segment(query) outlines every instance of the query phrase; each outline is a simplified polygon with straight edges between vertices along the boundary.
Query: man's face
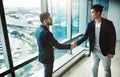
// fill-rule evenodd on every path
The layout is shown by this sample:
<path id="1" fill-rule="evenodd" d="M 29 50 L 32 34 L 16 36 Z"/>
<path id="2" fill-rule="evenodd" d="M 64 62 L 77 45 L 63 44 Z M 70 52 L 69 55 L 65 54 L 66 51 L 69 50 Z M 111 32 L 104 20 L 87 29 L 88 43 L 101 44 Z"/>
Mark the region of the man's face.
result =
<path id="1" fill-rule="evenodd" d="M 47 25 L 52 25 L 52 19 L 53 18 L 49 17 L 48 16 Z"/>
<path id="2" fill-rule="evenodd" d="M 96 9 L 91 9 L 91 17 L 93 20 L 97 18 L 98 18 L 99 14 L 100 13 L 94 10 Z"/>

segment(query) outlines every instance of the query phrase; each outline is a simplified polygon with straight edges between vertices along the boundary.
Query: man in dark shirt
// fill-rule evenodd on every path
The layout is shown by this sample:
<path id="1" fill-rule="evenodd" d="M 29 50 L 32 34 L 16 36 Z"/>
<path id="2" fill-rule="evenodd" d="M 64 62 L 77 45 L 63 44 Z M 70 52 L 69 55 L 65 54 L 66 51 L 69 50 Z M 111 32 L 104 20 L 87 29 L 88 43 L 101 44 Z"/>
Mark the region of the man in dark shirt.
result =
<path id="1" fill-rule="evenodd" d="M 75 47 L 76 46 L 72 44 L 71 46 L 70 44 L 66 45 L 60 44 L 53 36 L 53 35 L 49 30 L 49 26 L 52 25 L 52 18 L 51 18 L 49 13 L 47 12 L 43 12 L 45 13 L 40 14 L 40 20 L 42 24 L 42 25 L 39 26 L 36 30 L 35 35 L 36 37 L 39 50 L 39 61 L 44 64 L 44 74 L 45 76 L 43 77 L 52 77 L 53 66 L 54 58 L 54 54 L 53 49 L 54 51 L 53 47 L 57 48 L 58 49 L 70 49 Z"/>

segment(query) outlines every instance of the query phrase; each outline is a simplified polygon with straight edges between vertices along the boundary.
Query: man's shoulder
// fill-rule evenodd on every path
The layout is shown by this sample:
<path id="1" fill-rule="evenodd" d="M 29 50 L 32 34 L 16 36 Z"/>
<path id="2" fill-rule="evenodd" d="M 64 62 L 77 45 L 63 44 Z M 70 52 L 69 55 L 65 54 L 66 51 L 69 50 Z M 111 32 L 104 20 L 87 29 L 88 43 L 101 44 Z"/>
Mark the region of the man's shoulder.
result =
<path id="1" fill-rule="evenodd" d="M 40 33 L 45 34 L 50 31 L 41 26 L 38 26 L 36 29 L 36 33 Z"/>
<path id="2" fill-rule="evenodd" d="M 95 21 L 93 20 L 89 22 L 88 21 L 88 26 L 89 26 L 95 23 Z"/>
<path id="3" fill-rule="evenodd" d="M 112 23 L 112 21 L 107 19 L 102 18 L 102 22 L 108 23 Z"/>

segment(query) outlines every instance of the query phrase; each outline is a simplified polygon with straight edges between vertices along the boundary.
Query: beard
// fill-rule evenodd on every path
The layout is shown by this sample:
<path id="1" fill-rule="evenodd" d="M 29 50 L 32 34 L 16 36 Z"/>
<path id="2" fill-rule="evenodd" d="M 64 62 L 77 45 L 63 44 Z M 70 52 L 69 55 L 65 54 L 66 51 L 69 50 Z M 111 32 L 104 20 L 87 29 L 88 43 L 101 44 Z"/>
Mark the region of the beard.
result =
<path id="1" fill-rule="evenodd" d="M 52 21 L 50 22 L 48 22 L 47 25 L 52 25 Z"/>

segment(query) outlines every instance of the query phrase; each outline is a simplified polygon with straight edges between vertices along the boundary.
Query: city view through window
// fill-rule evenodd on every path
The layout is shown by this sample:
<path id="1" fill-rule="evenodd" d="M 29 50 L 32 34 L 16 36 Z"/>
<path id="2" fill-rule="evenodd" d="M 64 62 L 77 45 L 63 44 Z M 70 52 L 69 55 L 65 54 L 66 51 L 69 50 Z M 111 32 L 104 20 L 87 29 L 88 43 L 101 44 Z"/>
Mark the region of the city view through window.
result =
<path id="1" fill-rule="evenodd" d="M 10 45 L 12 57 L 13 62 L 14 66 L 18 63 L 23 62 L 26 58 L 31 56 L 32 55 L 36 53 L 38 53 L 38 51 L 36 41 L 34 34 L 36 27 L 38 27 L 40 24 L 39 18 L 39 14 L 41 13 L 40 5 L 40 0 L 23 0 L 25 1 L 19 0 L 3 0 L 3 2 L 5 14 L 6 21 L 8 33 Z M 16 77 L 23 77 L 21 76 L 26 77 L 24 76 L 28 77 L 33 74 L 37 71 L 41 69 L 43 67 L 41 63 L 40 62 L 39 64 L 37 59 L 36 61 L 34 61 L 15 71 L 15 73 Z M 28 3 L 29 1 L 29 5 Z"/>
<path id="2" fill-rule="evenodd" d="M 38 51 L 36 41 L 34 34 L 36 27 L 37 27 L 41 24 L 39 18 L 39 14 L 41 13 L 40 4 L 41 6 L 40 0 L 31 0 L 31 2 L 28 0 L 20 1 L 22 0 L 3 0 L 4 9 L 6 22 L 7 26 L 8 33 L 12 58 L 14 66 L 18 63 L 23 62 L 24 59 L 25 61 L 25 58 L 29 57 L 34 54 L 38 53 Z M 52 12 L 53 24 L 52 31 L 55 37 L 58 41 L 61 41 L 67 38 L 67 32 L 66 15 L 66 8 L 63 7 L 66 7 L 66 0 L 64 3 L 64 6 L 59 5 L 59 6 L 54 3 L 52 7 L 52 10 L 55 10 Z M 15 71 L 16 77 L 27 76 L 29 76 L 35 73 L 35 71 L 39 70 L 43 67 L 41 63 L 38 62 L 38 60 L 36 60 Z M 60 57 L 66 53 L 68 52 L 65 50 L 55 50 L 55 59 L 59 58 Z M 57 4 L 58 3 L 63 1 L 57 0 Z M 61 11 L 65 10 L 64 11 L 64 12 Z M 54 1 L 56 0 L 51 0 Z M 58 6 L 57 8 L 55 7 Z M 29 1 L 29 5 L 28 3 Z M 5 65 L 4 67 L 6 67 Z M 62 13 L 59 13 L 60 12 Z"/>

